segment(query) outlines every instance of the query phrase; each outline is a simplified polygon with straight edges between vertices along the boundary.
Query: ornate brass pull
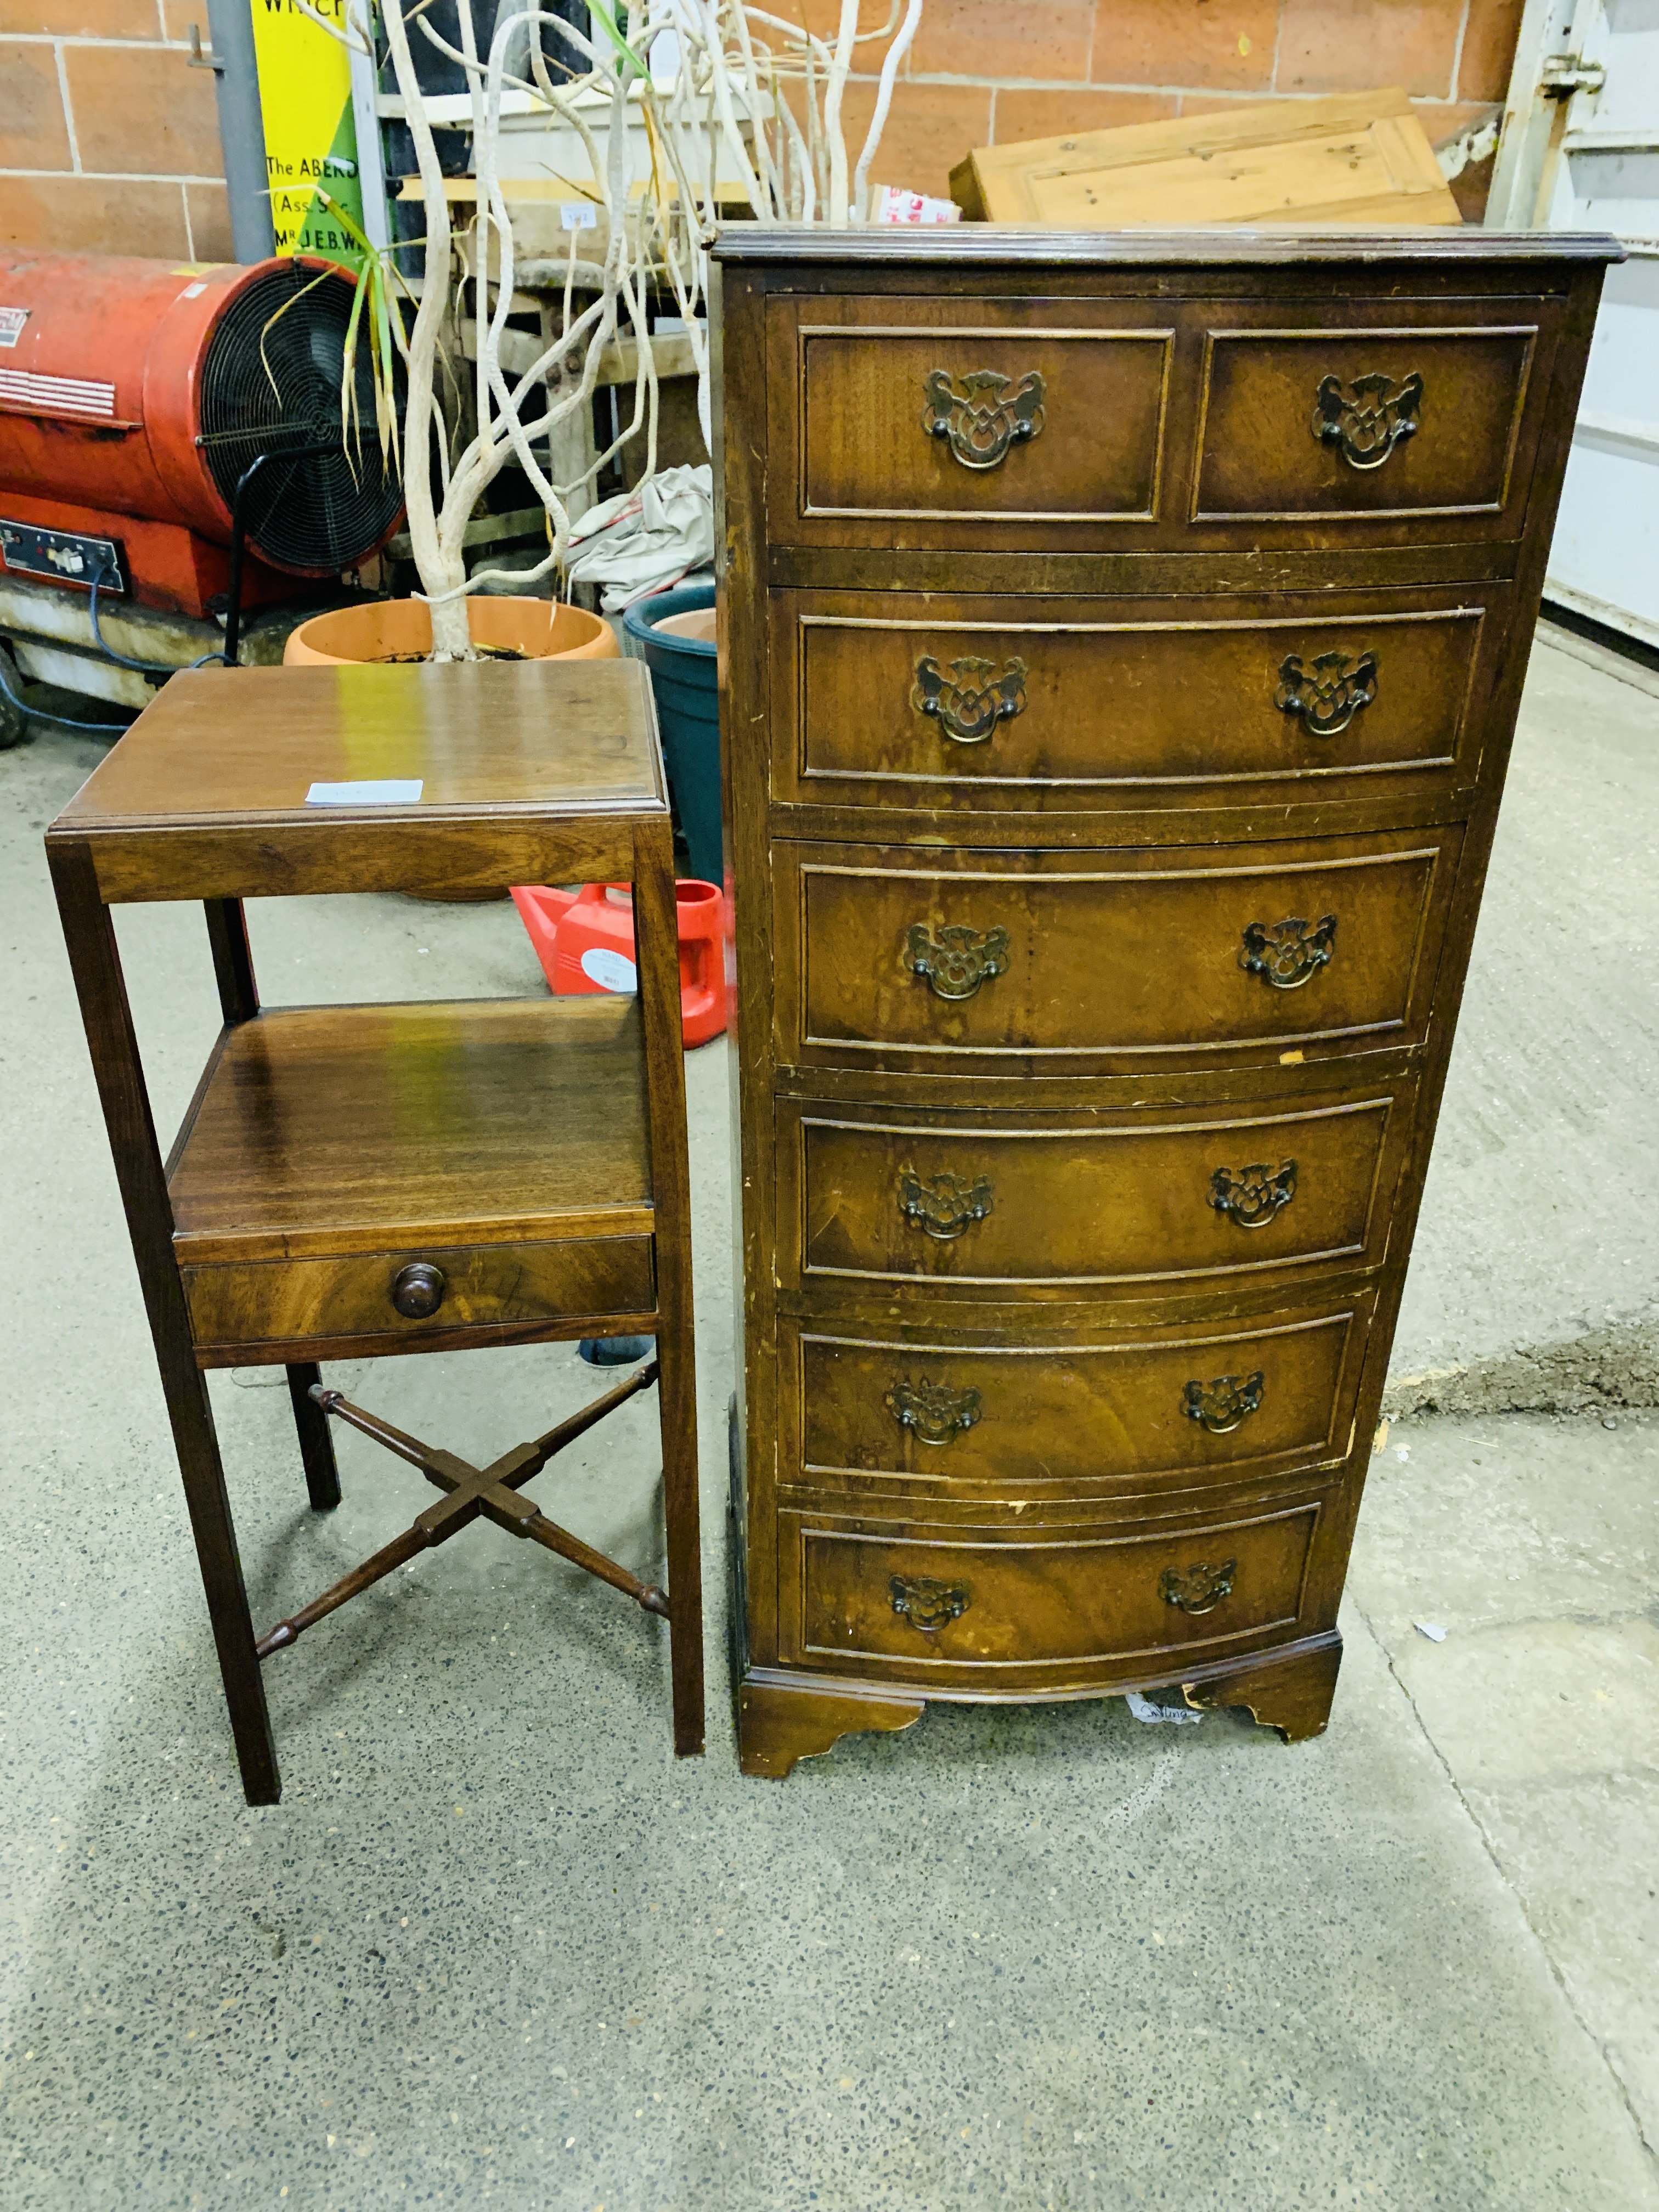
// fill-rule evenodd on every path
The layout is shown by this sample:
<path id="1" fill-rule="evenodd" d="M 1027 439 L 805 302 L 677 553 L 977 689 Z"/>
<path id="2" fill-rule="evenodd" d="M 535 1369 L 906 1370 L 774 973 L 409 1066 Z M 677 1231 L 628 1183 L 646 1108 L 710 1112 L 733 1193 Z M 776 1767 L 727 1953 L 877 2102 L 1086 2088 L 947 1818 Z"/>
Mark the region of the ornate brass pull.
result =
<path id="1" fill-rule="evenodd" d="M 1224 1435 L 1237 1428 L 1261 1407 L 1265 1379 L 1263 1371 L 1258 1370 L 1247 1376 L 1223 1376 L 1206 1383 L 1191 1379 L 1185 1385 L 1182 1402 L 1184 1413 L 1212 1435 Z"/>
<path id="2" fill-rule="evenodd" d="M 935 937 L 923 923 L 911 925 L 907 934 L 903 963 L 915 974 L 927 980 L 936 997 L 957 1002 L 973 997 L 982 983 L 1005 973 L 1008 966 L 1009 933 L 999 927 L 981 933 L 961 925 L 943 925 Z"/>
<path id="3" fill-rule="evenodd" d="M 963 1583 L 948 1583 L 928 1577 L 893 1576 L 890 1581 L 892 1610 L 924 1634 L 933 1634 L 963 1615 L 971 1602 L 970 1586 Z"/>
<path id="4" fill-rule="evenodd" d="M 1358 377 L 1347 389 L 1335 374 L 1325 376 L 1318 386 L 1311 415 L 1311 433 L 1320 442 L 1338 447 L 1344 459 L 1356 470 L 1369 471 L 1382 465 L 1396 446 L 1414 434 L 1419 426 L 1416 417 L 1425 386 L 1421 374 L 1412 374 L 1396 386 L 1393 379 L 1380 373 Z"/>
<path id="5" fill-rule="evenodd" d="M 981 1416 L 981 1392 L 971 1388 L 957 1391 L 929 1378 L 915 1382 L 903 1379 L 894 1383 L 886 1393 L 883 1402 L 902 1428 L 911 1431 L 923 1444 L 940 1447 L 975 1425 Z"/>
<path id="6" fill-rule="evenodd" d="M 1040 372 L 1029 372 L 1015 385 L 1011 378 L 989 369 L 966 373 L 957 386 L 948 371 L 935 368 L 925 380 L 926 401 L 921 421 L 929 435 L 947 438 L 953 456 L 962 465 L 979 471 L 1000 464 L 1012 444 L 1030 441 L 1043 427 L 1046 382 Z"/>
<path id="7" fill-rule="evenodd" d="M 1305 732 L 1322 738 L 1340 733 L 1376 696 L 1378 662 L 1376 653 L 1367 652 L 1356 659 L 1334 650 L 1315 657 L 1310 668 L 1305 668 L 1299 656 L 1291 653 L 1281 665 L 1274 702 L 1282 712 L 1299 717 Z"/>
<path id="8" fill-rule="evenodd" d="M 1198 1562 L 1188 1569 L 1166 1568 L 1159 1578 L 1159 1591 L 1165 1603 L 1190 1615 L 1207 1614 L 1231 1593 L 1237 1560 L 1229 1559 L 1218 1565 Z"/>
<path id="9" fill-rule="evenodd" d="M 1249 1164 L 1237 1172 L 1223 1167 L 1212 1172 L 1208 1204 L 1243 1229 L 1250 1230 L 1268 1224 L 1294 1197 L 1297 1186 L 1297 1162 L 1287 1159 L 1276 1171 L 1265 1163 Z"/>
<path id="10" fill-rule="evenodd" d="M 1337 916 L 1327 914 L 1310 929 L 1304 918 L 1289 917 L 1270 927 L 1255 921 L 1245 927 L 1237 963 L 1243 970 L 1261 976 L 1273 988 L 1282 990 L 1298 988 L 1332 959 Z"/>
<path id="11" fill-rule="evenodd" d="M 907 1219 L 935 1240 L 948 1241 L 961 1237 L 969 1226 L 985 1218 L 994 1208 L 993 1186 L 983 1176 L 970 1185 L 947 1170 L 927 1180 L 908 1168 L 901 1171 L 898 1181 L 898 1204 Z"/>
<path id="12" fill-rule="evenodd" d="M 939 720 L 945 734 L 958 744 L 976 744 L 990 738 L 999 721 L 1014 717 L 1024 710 L 1027 665 L 1020 656 L 1010 656 L 1000 675 L 993 675 L 995 663 L 981 657 L 953 659 L 948 678 L 935 658 L 925 655 L 916 661 L 910 702 L 914 710 Z"/>

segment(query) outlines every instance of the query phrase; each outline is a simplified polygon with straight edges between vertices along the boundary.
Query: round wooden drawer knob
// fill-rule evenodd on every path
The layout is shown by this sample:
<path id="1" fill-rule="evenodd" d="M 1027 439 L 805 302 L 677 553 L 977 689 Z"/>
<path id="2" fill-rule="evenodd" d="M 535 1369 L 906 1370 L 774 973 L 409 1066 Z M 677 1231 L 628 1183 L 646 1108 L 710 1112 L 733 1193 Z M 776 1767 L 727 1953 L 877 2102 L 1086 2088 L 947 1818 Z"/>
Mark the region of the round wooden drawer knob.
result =
<path id="1" fill-rule="evenodd" d="M 392 1304 L 400 1314 L 410 1319 L 425 1319 L 436 1312 L 443 1301 L 446 1286 L 445 1276 L 439 1267 L 428 1262 L 412 1262 L 402 1267 L 392 1280 L 390 1293 Z"/>

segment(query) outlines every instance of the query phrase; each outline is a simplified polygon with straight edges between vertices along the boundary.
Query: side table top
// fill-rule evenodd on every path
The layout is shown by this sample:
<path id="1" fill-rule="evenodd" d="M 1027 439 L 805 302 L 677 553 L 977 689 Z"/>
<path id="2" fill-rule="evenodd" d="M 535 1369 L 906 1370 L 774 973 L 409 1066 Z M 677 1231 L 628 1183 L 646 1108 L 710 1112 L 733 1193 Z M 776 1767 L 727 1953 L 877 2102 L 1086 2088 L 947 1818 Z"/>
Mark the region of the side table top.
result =
<path id="1" fill-rule="evenodd" d="M 432 871 L 434 843 L 486 882 L 491 848 L 519 856 L 500 882 L 548 879 L 533 867 L 562 842 L 571 846 L 567 879 L 575 879 L 586 839 L 596 863 L 606 860 L 608 838 L 641 819 L 667 819 L 668 802 L 647 671 L 636 660 L 559 659 L 194 670 L 173 677 L 63 810 L 47 834 L 49 842 L 88 841 L 105 899 L 258 895 L 295 890 L 404 888 L 401 869 L 414 865 L 410 889 Z M 307 804 L 312 785 L 419 784 L 419 795 L 384 803 Z"/>
<path id="2" fill-rule="evenodd" d="M 198 826 L 204 817 L 281 824 L 305 821 L 494 814 L 504 810 L 550 813 L 659 811 L 666 803 L 644 669 L 627 659 L 556 659 L 187 670 L 173 678 L 64 809 L 54 828 L 82 834 L 170 823 Z M 318 808 L 306 804 L 312 783 L 419 780 L 422 794 L 413 805 Z"/>

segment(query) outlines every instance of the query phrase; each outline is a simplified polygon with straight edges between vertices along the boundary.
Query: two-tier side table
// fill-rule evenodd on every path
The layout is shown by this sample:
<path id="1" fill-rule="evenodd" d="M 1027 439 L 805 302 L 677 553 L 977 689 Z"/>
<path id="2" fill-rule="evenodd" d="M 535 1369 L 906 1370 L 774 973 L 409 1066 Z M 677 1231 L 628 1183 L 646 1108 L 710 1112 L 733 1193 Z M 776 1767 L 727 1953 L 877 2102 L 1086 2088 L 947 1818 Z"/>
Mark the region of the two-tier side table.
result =
<path id="1" fill-rule="evenodd" d="M 247 1800 L 275 1802 L 281 1785 L 260 1669 L 306 1629 L 406 1560 L 483 1516 L 574 1560 L 668 1620 L 676 1752 L 702 1751 L 703 1701 L 688 1175 L 671 817 L 647 678 L 635 662 L 550 662 L 196 671 L 174 677 L 51 826 L 46 846 L 178 1452 Z M 574 880 L 632 882 L 637 943 L 635 995 L 261 1009 L 241 903 L 251 897 L 393 890 L 428 895 Z M 262 1638 L 251 1620 L 204 1370 L 254 1363 L 286 1367 L 313 1506 L 338 1503 L 330 1417 L 370 1433 L 444 1493 L 398 1539 Z M 635 1333 L 655 1336 L 656 1356 L 586 1410 L 482 1468 L 411 1437 L 324 1386 L 319 1361 Z M 166 1160 L 155 1133 L 109 908 L 124 902 L 203 901 L 224 1024 Z M 659 1389 L 668 1589 L 649 1586 L 544 1516 L 522 1491 L 555 1452 L 651 1382 Z M 307 804 L 313 786 L 346 785 L 343 804 Z"/>

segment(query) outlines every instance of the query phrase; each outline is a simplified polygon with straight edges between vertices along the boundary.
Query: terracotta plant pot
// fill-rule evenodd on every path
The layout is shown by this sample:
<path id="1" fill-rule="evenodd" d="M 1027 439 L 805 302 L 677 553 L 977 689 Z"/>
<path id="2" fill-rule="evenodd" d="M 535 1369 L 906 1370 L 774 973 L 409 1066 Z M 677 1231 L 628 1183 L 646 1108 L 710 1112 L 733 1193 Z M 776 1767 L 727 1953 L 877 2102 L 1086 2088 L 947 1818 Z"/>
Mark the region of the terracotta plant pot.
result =
<path id="1" fill-rule="evenodd" d="M 424 656 L 431 648 L 430 611 L 423 601 L 403 599 L 337 609 L 312 617 L 291 632 L 284 650 L 284 665 L 336 665 L 378 661 L 400 655 Z M 601 617 L 577 608 L 535 598 L 477 595 L 468 600 L 471 633 L 476 645 L 516 650 L 530 657 L 618 658 L 620 649 L 614 632 Z"/>

